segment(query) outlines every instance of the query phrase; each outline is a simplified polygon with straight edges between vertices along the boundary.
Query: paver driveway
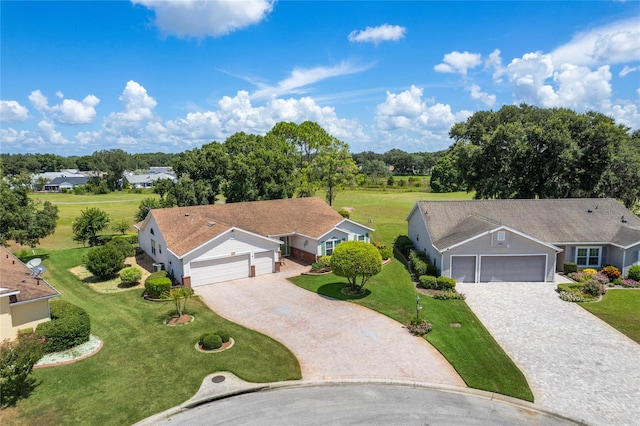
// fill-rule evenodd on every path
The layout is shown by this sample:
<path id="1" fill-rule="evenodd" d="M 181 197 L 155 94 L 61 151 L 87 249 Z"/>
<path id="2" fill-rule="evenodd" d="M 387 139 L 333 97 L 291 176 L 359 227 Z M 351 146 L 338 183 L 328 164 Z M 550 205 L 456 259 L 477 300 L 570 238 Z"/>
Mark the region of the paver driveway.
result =
<path id="1" fill-rule="evenodd" d="M 291 284 L 282 273 L 197 287 L 196 292 L 212 310 L 232 321 L 261 332 L 279 341 L 289 348 L 300 361 L 303 379 L 386 379 L 409 380 L 459 386 L 466 386 L 457 373 L 440 353 L 423 339 L 412 336 L 396 321 L 363 307 L 347 302 L 327 299 Z"/>
<path id="2" fill-rule="evenodd" d="M 579 306 L 559 299 L 555 291 L 556 285 L 551 283 L 486 283 L 476 284 L 466 283 L 457 285 L 457 290 L 466 294 L 469 306 L 526 376 L 535 396 L 535 402 L 545 407 L 565 413 L 577 419 L 583 419 L 587 422 L 606 425 L 640 425 L 640 346 Z"/>

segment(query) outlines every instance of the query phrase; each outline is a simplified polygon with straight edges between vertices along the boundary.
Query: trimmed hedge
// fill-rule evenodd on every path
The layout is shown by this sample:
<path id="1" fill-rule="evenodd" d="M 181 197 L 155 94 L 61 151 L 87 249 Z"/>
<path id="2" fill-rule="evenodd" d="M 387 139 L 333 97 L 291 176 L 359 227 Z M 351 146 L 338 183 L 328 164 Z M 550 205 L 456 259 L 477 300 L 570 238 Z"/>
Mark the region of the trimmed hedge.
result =
<path id="1" fill-rule="evenodd" d="M 350 218 L 350 212 L 344 209 L 340 209 L 339 211 L 338 209 L 338 213 L 345 218 Z"/>
<path id="2" fill-rule="evenodd" d="M 201 336 L 199 342 L 202 348 L 206 350 L 212 350 L 219 349 L 222 345 L 222 340 L 220 336 L 216 334 L 210 334 L 205 334 Z"/>
<path id="3" fill-rule="evenodd" d="M 135 255 L 135 250 L 132 244 L 130 244 L 127 240 L 120 238 L 114 238 L 106 245 L 115 247 L 121 254 L 123 260 L 127 258 Z"/>
<path id="4" fill-rule="evenodd" d="M 60 352 L 71 348 L 89 341 L 91 329 L 90 318 L 85 310 L 64 300 L 55 300 L 50 302 L 51 321 L 39 324 L 36 328 L 36 335 L 40 338 L 45 337 L 45 353 Z"/>
<path id="5" fill-rule="evenodd" d="M 565 275 L 567 275 L 570 273 L 574 273 L 578 271 L 578 268 L 576 263 L 570 262 L 565 262 L 563 265 L 563 270 Z"/>
<path id="6" fill-rule="evenodd" d="M 172 284 L 172 282 L 168 275 L 167 271 L 162 270 L 152 273 L 145 281 L 145 289 L 149 298 L 156 299 L 163 299 L 169 297 Z"/>
<path id="7" fill-rule="evenodd" d="M 455 279 L 443 276 L 441 276 L 437 278 L 437 288 L 440 289 L 448 290 L 456 288 L 455 287 L 456 283 Z"/>
<path id="8" fill-rule="evenodd" d="M 404 235 L 399 235 L 396 239 L 394 243 L 396 247 L 404 256 L 408 256 L 411 249 L 415 248 L 414 247 L 413 243 L 409 237 Z"/>
<path id="9" fill-rule="evenodd" d="M 433 289 L 437 288 L 437 279 L 435 276 L 427 275 L 423 275 L 419 277 L 419 287 L 423 288 L 424 289 Z"/>
<path id="10" fill-rule="evenodd" d="M 102 279 L 107 279 L 115 276 L 124 266 L 124 258 L 119 248 L 112 244 L 108 244 L 106 245 L 92 248 L 87 254 L 85 260 L 85 266 L 92 274 Z"/>
<path id="11" fill-rule="evenodd" d="M 215 333 L 221 338 L 221 339 L 223 343 L 228 343 L 231 337 L 230 334 L 226 331 L 219 331 Z"/>
<path id="12" fill-rule="evenodd" d="M 120 235 L 116 235 L 112 237 L 111 241 L 121 240 L 125 240 L 126 241 L 130 244 L 135 246 L 138 245 L 138 235 L 135 233 L 130 233 L 128 234 Z"/>
<path id="13" fill-rule="evenodd" d="M 635 265 L 630 268 L 627 277 L 635 281 L 640 281 L 640 265 Z"/>
<path id="14" fill-rule="evenodd" d="M 409 255 L 409 259 L 412 267 L 415 274 L 419 276 L 426 275 L 428 274 L 427 270 L 429 263 L 429 261 L 425 253 L 416 250 L 412 250 Z"/>
<path id="15" fill-rule="evenodd" d="M 141 278 L 142 274 L 139 268 L 135 267 L 127 267 L 120 271 L 120 277 L 122 284 L 127 285 L 132 285 L 139 282 Z"/>

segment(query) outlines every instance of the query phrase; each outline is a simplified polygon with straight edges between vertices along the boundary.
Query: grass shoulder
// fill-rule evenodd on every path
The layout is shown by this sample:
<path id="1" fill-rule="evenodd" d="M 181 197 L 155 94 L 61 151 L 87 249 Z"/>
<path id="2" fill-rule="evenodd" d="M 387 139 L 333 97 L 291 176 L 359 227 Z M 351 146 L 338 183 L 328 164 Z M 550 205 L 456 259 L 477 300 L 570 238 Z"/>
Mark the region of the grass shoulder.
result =
<path id="1" fill-rule="evenodd" d="M 183 327 L 167 327 L 162 322 L 174 308 L 173 302 L 157 303 L 145 301 L 141 296 L 142 291 L 131 291 L 109 294 L 100 294 L 89 288 L 68 270 L 80 264 L 87 248 L 43 252 L 48 271 L 46 279 L 62 293 L 62 298 L 85 309 L 90 315 L 93 334 L 103 340 L 104 346 L 98 354 L 75 364 L 38 370 L 33 373 L 39 384 L 35 392 L 20 402 L 12 415 L 16 424 L 77 424 L 78 419 L 87 424 L 131 424 L 141 419 L 179 404 L 194 395 L 206 375 L 216 371 L 230 371 L 246 381 L 265 382 L 301 379 L 301 371 L 297 360 L 289 350 L 271 338 L 228 321 L 214 313 L 197 296 L 189 300 L 188 311 L 196 320 Z M 193 350 L 201 334 L 225 329 L 234 339 L 236 344 L 231 349 L 213 356 Z"/>
<path id="2" fill-rule="evenodd" d="M 318 276 L 304 275 L 289 279 L 295 284 L 310 291 L 337 299 L 350 301 L 374 310 L 405 324 L 415 319 L 416 305 L 416 296 L 421 296 L 420 303 L 423 307 L 420 315 L 434 325 L 433 331 L 427 335 L 427 340 L 442 353 L 457 371 L 468 386 L 510 396 L 533 402 L 533 395 L 523 374 L 492 337 L 463 300 L 437 300 L 427 296 L 420 295 L 415 289 L 404 264 L 397 259 L 384 267 L 381 273 L 371 278 L 364 289 L 369 291 L 362 296 L 350 296 L 343 294 L 340 290 L 347 285 L 345 280 L 332 274 Z M 461 326 L 452 328 L 452 324 Z"/>

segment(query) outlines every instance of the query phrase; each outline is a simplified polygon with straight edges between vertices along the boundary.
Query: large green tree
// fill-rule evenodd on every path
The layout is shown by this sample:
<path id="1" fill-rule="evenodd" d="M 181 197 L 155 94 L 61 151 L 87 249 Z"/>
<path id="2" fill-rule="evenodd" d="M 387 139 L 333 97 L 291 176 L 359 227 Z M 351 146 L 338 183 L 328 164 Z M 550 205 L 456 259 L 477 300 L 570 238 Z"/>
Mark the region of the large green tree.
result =
<path id="1" fill-rule="evenodd" d="M 637 154 L 627 128 L 616 124 L 614 120 L 600 113 L 590 112 L 580 114 L 565 108 L 544 109 L 526 105 L 502 107 L 499 111 L 482 111 L 476 113 L 463 123 L 458 123 L 451 128 L 450 135 L 455 141 L 452 151 L 461 186 L 468 191 L 475 191 L 475 198 L 535 198 L 612 197 L 622 199 L 627 206 L 633 205 L 640 195 L 640 169 L 636 160 Z"/>
<path id="2" fill-rule="evenodd" d="M 105 229 L 109 223 L 110 219 L 108 214 L 104 211 L 95 207 L 89 207 L 81 211 L 81 215 L 72 223 L 72 230 L 74 235 L 73 240 L 83 244 L 89 243 L 90 246 L 96 246 L 97 242 L 98 233 Z"/>
<path id="3" fill-rule="evenodd" d="M 327 202 L 331 205 L 338 192 L 344 189 L 346 185 L 353 182 L 357 172 L 357 166 L 349 153 L 347 144 L 337 139 L 332 137 L 329 145 L 321 147 L 311 163 L 311 168 L 315 173 L 317 181 L 321 183 L 325 190 Z"/>
<path id="4" fill-rule="evenodd" d="M 16 176 L 7 179 L 0 178 L 0 244 L 5 244 L 11 240 L 17 243 L 34 247 L 38 244 L 41 239 L 54 233 L 58 217 L 58 208 L 47 201 L 42 203 L 29 197 L 29 178 L 24 176 Z"/>

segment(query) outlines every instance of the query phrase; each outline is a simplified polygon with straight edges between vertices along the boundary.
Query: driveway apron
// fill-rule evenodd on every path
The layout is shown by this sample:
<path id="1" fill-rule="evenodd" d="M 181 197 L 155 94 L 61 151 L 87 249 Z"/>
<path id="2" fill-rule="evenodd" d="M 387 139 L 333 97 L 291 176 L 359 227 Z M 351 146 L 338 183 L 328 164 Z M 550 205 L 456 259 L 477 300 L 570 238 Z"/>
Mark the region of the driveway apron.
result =
<path id="1" fill-rule="evenodd" d="M 640 346 L 579 306 L 559 299 L 553 283 L 465 283 L 456 285 L 457 290 L 466 294 L 468 304 L 484 325 L 524 373 L 535 395 L 535 402 L 547 408 L 559 411 L 590 423 L 609 425 L 638 425 L 640 420 Z"/>
<path id="2" fill-rule="evenodd" d="M 291 350 L 300 362 L 303 378 L 320 380 L 359 379 L 388 379 L 409 380 L 459 386 L 466 386 L 457 373 L 444 357 L 424 339 L 410 335 L 400 323 L 366 308 L 347 302 L 325 298 L 317 294 L 300 288 L 287 281 L 283 273 L 279 273 L 197 287 L 196 292 L 211 309 L 230 320 L 265 334 L 279 341 Z"/>

